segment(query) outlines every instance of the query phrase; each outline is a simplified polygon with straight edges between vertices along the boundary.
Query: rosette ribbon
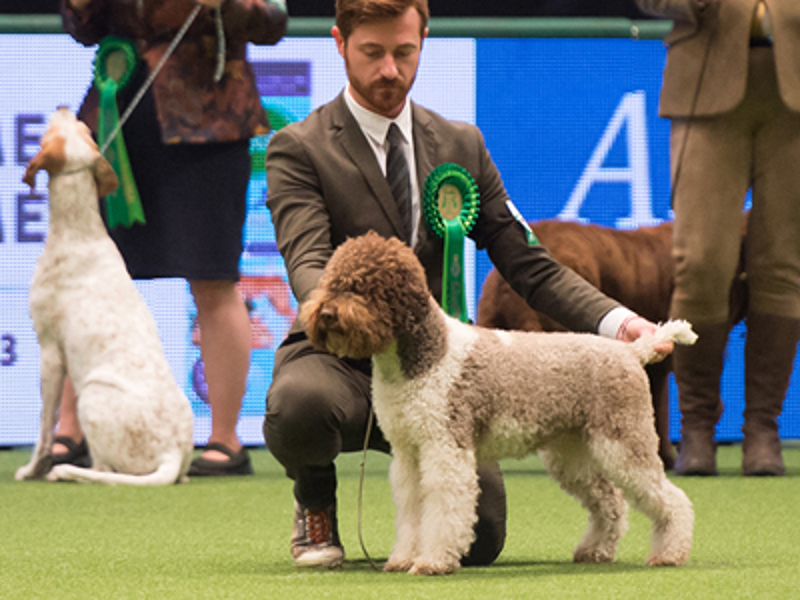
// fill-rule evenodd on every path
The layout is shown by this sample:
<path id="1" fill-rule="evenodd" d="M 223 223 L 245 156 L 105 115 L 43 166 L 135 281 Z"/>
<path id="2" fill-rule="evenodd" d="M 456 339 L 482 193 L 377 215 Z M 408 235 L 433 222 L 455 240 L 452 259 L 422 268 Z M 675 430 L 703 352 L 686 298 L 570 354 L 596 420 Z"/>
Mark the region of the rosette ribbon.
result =
<path id="1" fill-rule="evenodd" d="M 100 94 L 100 112 L 98 120 L 98 143 L 101 149 L 105 148 L 104 155 L 116 173 L 120 182 L 118 189 L 106 196 L 106 220 L 110 229 L 120 225 L 130 227 L 137 222 L 144 224 L 145 220 L 142 206 L 130 163 L 121 128 L 119 124 L 120 118 L 116 97 L 117 93 L 128 84 L 136 68 L 138 59 L 135 47 L 131 41 L 113 36 L 108 36 L 100 42 L 94 61 L 94 83 Z"/>
<path id="2" fill-rule="evenodd" d="M 477 221 L 479 209 L 479 195 L 476 183 L 468 171 L 459 165 L 452 163 L 445 163 L 435 168 L 426 179 L 422 196 L 424 218 L 428 228 L 444 240 L 442 307 L 447 314 L 464 322 L 469 322 L 466 300 L 464 254 L 464 239 Z"/>

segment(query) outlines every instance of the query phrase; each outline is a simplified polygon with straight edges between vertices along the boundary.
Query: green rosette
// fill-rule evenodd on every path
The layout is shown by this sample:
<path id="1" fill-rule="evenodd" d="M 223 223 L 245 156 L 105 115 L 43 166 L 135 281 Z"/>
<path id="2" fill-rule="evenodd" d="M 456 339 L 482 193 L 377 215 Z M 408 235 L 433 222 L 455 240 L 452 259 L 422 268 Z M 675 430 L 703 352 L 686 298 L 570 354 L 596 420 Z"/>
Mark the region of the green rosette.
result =
<path id="1" fill-rule="evenodd" d="M 468 171 L 459 165 L 452 163 L 445 163 L 435 168 L 426 179 L 422 195 L 423 214 L 427 225 L 432 232 L 444 239 L 444 252 L 442 306 L 447 313 L 463 322 L 469 322 L 466 300 L 464 257 L 464 239 L 477 221 L 479 210 L 479 195 L 477 185 Z"/>
<path id="2" fill-rule="evenodd" d="M 118 189 L 106 196 L 106 218 L 109 228 L 114 228 L 120 225 L 130 227 L 137 222 L 144 224 L 145 220 L 142 206 L 130 163 L 121 128 L 119 127 L 120 117 L 116 97 L 117 93 L 128 84 L 136 69 L 138 58 L 135 46 L 130 40 L 109 35 L 100 42 L 94 61 L 94 84 L 100 94 L 100 112 L 98 120 L 98 145 L 105 149 L 104 155 L 116 173 L 120 182 Z"/>

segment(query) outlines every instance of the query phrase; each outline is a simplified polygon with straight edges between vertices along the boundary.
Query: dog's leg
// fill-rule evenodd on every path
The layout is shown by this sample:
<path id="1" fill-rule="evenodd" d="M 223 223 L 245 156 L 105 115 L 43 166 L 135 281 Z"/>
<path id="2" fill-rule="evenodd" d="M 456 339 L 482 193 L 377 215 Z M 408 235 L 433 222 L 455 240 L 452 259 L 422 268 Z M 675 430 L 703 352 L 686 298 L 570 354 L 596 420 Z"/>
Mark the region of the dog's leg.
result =
<path id="1" fill-rule="evenodd" d="M 613 561 L 620 540 L 627 530 L 627 504 L 621 493 L 598 469 L 592 455 L 578 435 L 568 435 L 555 441 L 540 451 L 540 457 L 551 476 L 558 482 L 562 489 L 580 501 L 582 505 L 589 513 L 588 526 L 580 542 L 573 552 L 573 561 L 579 563 L 601 563 Z"/>
<path id="2" fill-rule="evenodd" d="M 641 444 L 625 443 L 624 435 L 621 441 L 593 440 L 594 446 L 602 446 L 602 462 L 601 467 L 611 480 L 622 489 L 625 496 L 632 506 L 647 516 L 652 522 L 652 551 L 646 562 L 652 566 L 674 566 L 684 564 L 688 559 L 691 547 L 694 514 L 691 503 L 685 493 L 666 478 L 657 451 L 657 444 L 654 438 L 648 446 L 650 452 L 644 452 Z M 641 431 L 631 436 L 641 442 Z"/>
<path id="3" fill-rule="evenodd" d="M 652 550 L 646 562 L 651 566 L 675 566 L 685 564 L 689 557 L 692 542 L 694 515 L 692 505 L 685 493 L 671 482 L 662 474 L 658 483 L 650 489 L 650 494 L 635 506 L 653 519 L 652 542 Z"/>
<path id="4" fill-rule="evenodd" d="M 51 468 L 51 448 L 53 441 L 55 427 L 57 423 L 62 391 L 66 374 L 65 368 L 58 347 L 53 344 L 41 346 L 41 382 L 42 409 L 40 420 L 40 434 L 29 463 L 19 468 L 14 475 L 17 480 L 42 478 Z"/>
<path id="5" fill-rule="evenodd" d="M 420 450 L 420 457 L 422 512 L 420 532 L 419 552 L 409 573 L 416 574 L 446 574 L 455 571 L 460 565 L 460 558 L 467 553 L 474 538 L 474 526 L 477 520 L 476 508 L 479 490 L 474 451 L 457 447 L 453 440 L 444 440 L 440 438 Z"/>
<path id="6" fill-rule="evenodd" d="M 394 502 L 396 507 L 396 539 L 392 553 L 384 566 L 384 571 L 408 571 L 411 567 L 417 552 L 421 516 L 420 477 L 419 465 L 417 459 L 409 449 L 402 449 L 398 446 L 393 446 L 393 458 L 390 468 L 390 480 Z"/>

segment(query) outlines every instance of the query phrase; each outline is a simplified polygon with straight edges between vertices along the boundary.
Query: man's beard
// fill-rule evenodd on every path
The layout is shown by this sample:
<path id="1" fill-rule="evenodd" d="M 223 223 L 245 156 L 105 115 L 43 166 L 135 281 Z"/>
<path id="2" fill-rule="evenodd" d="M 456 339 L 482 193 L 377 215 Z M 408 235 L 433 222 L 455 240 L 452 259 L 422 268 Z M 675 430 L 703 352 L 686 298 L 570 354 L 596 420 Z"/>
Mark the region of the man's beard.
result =
<path id="1" fill-rule="evenodd" d="M 400 79 L 390 80 L 381 79 L 365 85 L 360 80 L 354 79 L 350 79 L 350 84 L 360 97 L 369 103 L 372 110 L 384 115 L 391 114 L 401 109 L 404 104 L 410 86 L 404 86 Z"/>
<path id="2" fill-rule="evenodd" d="M 400 83 L 396 82 L 379 81 L 371 85 L 369 89 L 370 93 L 368 97 L 375 105 L 384 108 L 393 108 L 402 103 L 402 100 L 405 98 L 407 91 Z"/>

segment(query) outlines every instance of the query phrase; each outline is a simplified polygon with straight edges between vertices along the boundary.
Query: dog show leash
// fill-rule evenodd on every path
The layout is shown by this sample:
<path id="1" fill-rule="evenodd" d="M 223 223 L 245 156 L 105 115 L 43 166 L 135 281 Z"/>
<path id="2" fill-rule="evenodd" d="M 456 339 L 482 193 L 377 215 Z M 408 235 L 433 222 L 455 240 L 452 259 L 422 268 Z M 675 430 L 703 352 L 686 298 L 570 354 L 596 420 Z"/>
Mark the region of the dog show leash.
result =
<path id="1" fill-rule="evenodd" d="M 362 530 L 363 502 L 363 490 L 365 478 L 365 466 L 369 442 L 375 418 L 374 411 L 374 406 L 370 402 L 370 410 L 367 422 L 362 459 L 360 465 L 360 472 L 357 499 L 357 532 L 362 551 L 370 564 L 374 570 L 381 570 L 369 554 L 364 543 Z"/>

